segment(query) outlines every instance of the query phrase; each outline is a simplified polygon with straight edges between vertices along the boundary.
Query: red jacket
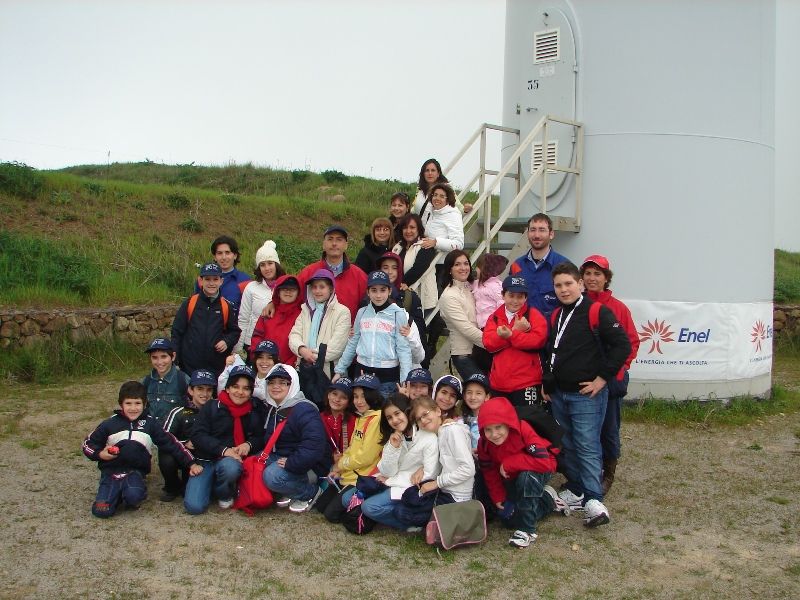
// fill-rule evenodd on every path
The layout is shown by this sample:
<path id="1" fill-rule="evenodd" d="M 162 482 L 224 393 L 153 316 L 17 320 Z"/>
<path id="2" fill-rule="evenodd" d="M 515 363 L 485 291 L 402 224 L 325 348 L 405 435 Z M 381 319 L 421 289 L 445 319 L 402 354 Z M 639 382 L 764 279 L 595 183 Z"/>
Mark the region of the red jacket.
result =
<path id="1" fill-rule="evenodd" d="M 272 318 L 259 317 L 254 328 L 250 344 L 251 360 L 254 360 L 253 352 L 260 342 L 266 339 L 275 342 L 279 348 L 279 362 L 292 365 L 298 360 L 289 347 L 289 334 L 296 320 L 300 313 L 303 302 L 303 295 L 304 285 L 300 284 L 299 292 L 296 301 L 288 305 L 280 302 L 280 294 L 276 288 L 272 300 L 275 310 Z M 296 280 L 300 279 L 293 275 L 283 275 L 276 280 L 275 288 L 279 287 L 283 282 L 291 278 Z"/>
<path id="2" fill-rule="evenodd" d="M 505 305 L 498 308 L 487 320 L 483 333 L 483 343 L 486 350 L 494 354 L 490 376 L 490 385 L 493 390 L 499 392 L 511 392 L 542 383 L 542 369 L 538 350 L 545 345 L 548 335 L 548 323 L 539 311 L 526 305 L 516 314 L 511 323 L 507 320 Z M 512 327 L 514 321 L 521 317 L 527 317 L 532 328 L 527 332 L 515 331 Z M 503 339 L 497 333 L 498 326 L 506 326 L 513 330 L 511 338 Z"/>
<path id="3" fill-rule="evenodd" d="M 336 295 L 338 302 L 348 308 L 351 313 L 351 324 L 354 320 L 359 308 L 359 304 L 366 294 L 367 275 L 357 266 L 349 262 L 345 256 L 343 272 L 335 278 Z M 305 267 L 298 275 L 301 285 L 301 289 L 305 289 L 307 282 L 318 269 L 330 269 L 324 258 Z"/>
<path id="4" fill-rule="evenodd" d="M 551 443 L 539 436 L 527 422 L 518 420 L 516 410 L 505 397 L 494 397 L 485 402 L 479 410 L 478 421 L 480 436 L 477 450 L 482 473 L 491 498 L 495 504 L 505 502 L 506 492 L 500 469 L 501 464 L 509 480 L 513 480 L 523 471 L 530 471 L 540 473 L 553 473 L 556 469 L 556 457 L 547 449 Z M 484 427 L 497 424 L 505 424 L 509 429 L 508 437 L 500 446 L 487 440 L 484 435 Z"/>
<path id="5" fill-rule="evenodd" d="M 630 311 L 624 303 L 612 296 L 611 290 L 605 290 L 601 292 L 587 292 L 589 298 L 604 305 L 610 309 L 626 333 L 630 341 L 631 347 L 631 352 L 626 360 L 617 377 L 618 379 L 622 379 L 625 371 L 629 370 L 631 364 L 637 355 L 640 342 L 639 336 Z"/>
<path id="6" fill-rule="evenodd" d="M 333 453 L 344 453 L 349 446 L 356 423 L 356 417 L 353 413 L 347 412 L 335 418 L 327 408 L 321 414 L 322 421 L 327 435 L 329 444 Z M 346 424 L 346 438 L 345 440 L 343 424 Z"/>

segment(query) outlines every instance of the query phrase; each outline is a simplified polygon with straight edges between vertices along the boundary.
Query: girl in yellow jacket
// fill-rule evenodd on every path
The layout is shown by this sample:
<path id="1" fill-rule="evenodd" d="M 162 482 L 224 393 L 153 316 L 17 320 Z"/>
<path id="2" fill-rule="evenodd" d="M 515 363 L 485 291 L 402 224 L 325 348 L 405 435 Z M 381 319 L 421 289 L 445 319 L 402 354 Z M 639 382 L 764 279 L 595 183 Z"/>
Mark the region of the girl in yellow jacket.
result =
<path id="1" fill-rule="evenodd" d="M 323 510 L 324 515 L 330 522 L 339 522 L 346 506 L 342 499 L 343 494 L 353 488 L 357 481 L 358 475 L 369 475 L 375 470 L 380 459 L 382 450 L 382 437 L 380 427 L 380 407 L 382 398 L 379 392 L 380 380 L 373 374 L 364 374 L 354 380 L 352 391 L 354 408 L 358 416 L 349 447 L 333 467 L 328 477 L 332 485 L 337 485 L 340 490 L 337 497 L 333 498 Z"/>

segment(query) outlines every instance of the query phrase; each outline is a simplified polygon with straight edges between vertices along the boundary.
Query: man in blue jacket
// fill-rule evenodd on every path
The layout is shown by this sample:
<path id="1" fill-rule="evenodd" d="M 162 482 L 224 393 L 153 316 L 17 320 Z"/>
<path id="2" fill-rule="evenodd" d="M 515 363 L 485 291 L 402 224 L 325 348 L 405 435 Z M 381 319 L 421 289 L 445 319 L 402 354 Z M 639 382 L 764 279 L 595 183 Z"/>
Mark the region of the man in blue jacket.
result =
<path id="1" fill-rule="evenodd" d="M 553 288 L 552 271 L 555 266 L 569 260 L 552 249 L 551 243 L 555 236 L 552 221 L 549 216 L 543 213 L 537 213 L 530 218 L 526 231 L 531 250 L 519 258 L 511 265 L 510 274 L 524 277 L 528 285 L 528 305 L 537 309 L 547 318 L 559 304 Z"/>

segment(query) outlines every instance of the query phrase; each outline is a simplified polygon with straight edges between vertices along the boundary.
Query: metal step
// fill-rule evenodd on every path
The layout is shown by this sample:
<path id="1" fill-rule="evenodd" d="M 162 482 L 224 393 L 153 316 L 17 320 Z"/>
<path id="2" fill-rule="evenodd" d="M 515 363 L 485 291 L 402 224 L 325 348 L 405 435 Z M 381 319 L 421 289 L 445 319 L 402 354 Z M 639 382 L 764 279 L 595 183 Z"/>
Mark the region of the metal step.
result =
<path id="1" fill-rule="evenodd" d="M 509 251 L 513 249 L 515 245 L 514 243 L 492 243 L 491 246 L 491 251 L 494 252 L 500 251 L 504 252 Z M 470 251 L 475 250 L 478 246 L 480 242 L 466 242 L 464 245 L 464 251 Z"/>
<path id="2" fill-rule="evenodd" d="M 550 215 L 553 222 L 553 227 L 555 231 L 579 232 L 580 228 L 575 218 L 571 217 L 565 217 Z M 511 217 L 502 224 L 500 230 L 504 232 L 508 232 L 525 233 L 529 217 Z M 477 219 L 475 226 L 482 232 L 484 225 L 484 219 Z M 493 220 L 492 225 L 495 225 Z"/>

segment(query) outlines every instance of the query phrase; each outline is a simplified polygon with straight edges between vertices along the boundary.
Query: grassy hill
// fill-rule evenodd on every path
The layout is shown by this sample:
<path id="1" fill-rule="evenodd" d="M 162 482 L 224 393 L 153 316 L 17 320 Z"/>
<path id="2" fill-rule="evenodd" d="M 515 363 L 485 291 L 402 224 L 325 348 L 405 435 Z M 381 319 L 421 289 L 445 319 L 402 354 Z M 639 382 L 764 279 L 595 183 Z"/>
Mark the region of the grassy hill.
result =
<path id="1" fill-rule="evenodd" d="M 355 255 L 360 248 L 362 235 L 375 217 L 387 215 L 388 198 L 396 191 L 414 192 L 415 184 L 350 177 L 338 172 L 279 171 L 247 165 L 220 167 L 177 166 L 146 163 L 79 166 L 53 172 L 37 171 L 23 165 L 4 163 L 0 165 L 0 268 L 5 284 L 0 291 L 0 304 L 18 306 L 75 306 L 178 301 L 187 291 L 196 273 L 195 264 L 210 259 L 210 241 L 220 233 L 235 236 L 242 251 L 241 270 L 251 271 L 255 252 L 266 239 L 274 239 L 286 271 L 293 272 L 319 256 L 321 231 L 330 223 L 342 223 L 352 232 L 350 254 Z"/>
<path id="2" fill-rule="evenodd" d="M 335 170 L 316 173 L 301 170 L 285 171 L 242 165 L 221 166 L 167 165 L 147 162 L 76 166 L 58 171 L 38 171 L 17 163 L 0 163 L 0 306 L 96 306 L 176 302 L 185 296 L 196 273 L 196 264 L 210 259 L 210 241 L 220 234 L 235 236 L 242 250 L 241 270 L 250 272 L 256 250 L 267 239 L 274 239 L 286 271 L 294 272 L 320 255 L 320 234 L 329 223 L 342 223 L 352 232 L 349 254 L 355 256 L 373 218 L 387 215 L 388 198 L 396 191 L 414 192 L 415 184 L 393 180 L 379 181 L 345 175 Z M 775 299 L 779 302 L 800 302 L 800 254 L 777 250 L 775 268 Z"/>

